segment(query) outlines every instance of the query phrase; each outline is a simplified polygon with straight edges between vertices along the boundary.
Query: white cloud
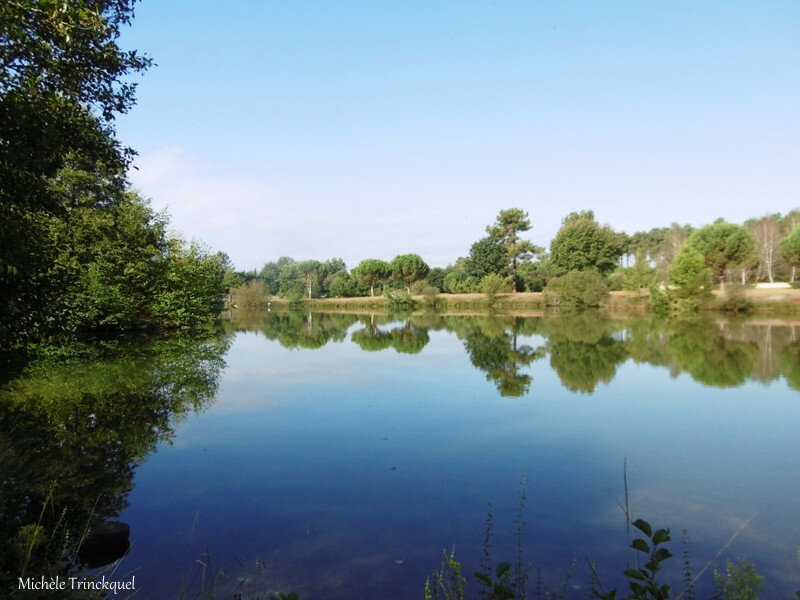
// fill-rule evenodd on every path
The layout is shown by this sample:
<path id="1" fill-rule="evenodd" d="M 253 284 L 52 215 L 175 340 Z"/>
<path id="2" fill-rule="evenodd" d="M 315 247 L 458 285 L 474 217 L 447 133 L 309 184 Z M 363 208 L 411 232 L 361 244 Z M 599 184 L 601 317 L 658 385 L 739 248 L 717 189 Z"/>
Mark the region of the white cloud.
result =
<path id="1" fill-rule="evenodd" d="M 222 250 L 229 254 L 237 268 L 258 268 L 265 262 L 286 254 L 297 259 L 343 257 L 350 266 L 367 257 L 391 258 L 400 253 L 417 252 L 433 265 L 442 265 L 467 252 L 470 243 L 482 235 L 481 215 L 471 214 L 467 207 L 457 214 L 447 205 L 433 206 L 399 200 L 384 200 L 367 203 L 353 198 L 341 198 L 336 189 L 326 190 L 324 199 L 314 192 L 291 193 L 271 187 L 268 183 L 255 178 L 238 178 L 217 174 L 215 167 L 174 144 L 140 156 L 130 174 L 133 184 L 147 197 L 151 198 L 156 210 L 167 209 L 171 217 L 171 226 L 188 238 L 200 239 L 216 250 Z"/>

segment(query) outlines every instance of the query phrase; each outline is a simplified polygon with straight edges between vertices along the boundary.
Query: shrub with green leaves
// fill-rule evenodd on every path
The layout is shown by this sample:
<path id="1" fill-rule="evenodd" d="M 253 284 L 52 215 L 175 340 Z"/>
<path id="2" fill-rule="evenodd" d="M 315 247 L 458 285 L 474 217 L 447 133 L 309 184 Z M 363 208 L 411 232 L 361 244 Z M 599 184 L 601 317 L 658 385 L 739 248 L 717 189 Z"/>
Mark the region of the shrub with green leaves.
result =
<path id="1" fill-rule="evenodd" d="M 669 269 L 669 275 L 671 282 L 674 287 L 673 292 L 677 298 L 701 298 L 709 295 L 712 278 L 712 271 L 706 267 L 706 262 L 702 254 L 692 245 L 685 242 Z"/>
<path id="2" fill-rule="evenodd" d="M 255 279 L 238 286 L 231 290 L 231 303 L 238 308 L 264 308 L 268 306 L 271 296 L 264 281 L 260 279 Z"/>
<path id="3" fill-rule="evenodd" d="M 552 278 L 545 289 L 545 297 L 548 304 L 556 304 L 576 306 L 598 306 L 603 299 L 608 295 L 609 290 L 603 278 L 597 271 L 588 270 L 586 271 L 571 271 L 565 275 Z"/>
<path id="4" fill-rule="evenodd" d="M 714 584 L 719 597 L 723 600 L 757 600 L 759 591 L 765 579 L 757 573 L 754 564 L 744 559 L 738 559 L 735 565 L 728 560 L 724 574 L 714 569 Z"/>
<path id="5" fill-rule="evenodd" d="M 385 292 L 385 305 L 387 310 L 391 312 L 408 312 L 413 310 L 415 306 L 415 301 L 409 292 L 405 290 L 393 290 Z"/>

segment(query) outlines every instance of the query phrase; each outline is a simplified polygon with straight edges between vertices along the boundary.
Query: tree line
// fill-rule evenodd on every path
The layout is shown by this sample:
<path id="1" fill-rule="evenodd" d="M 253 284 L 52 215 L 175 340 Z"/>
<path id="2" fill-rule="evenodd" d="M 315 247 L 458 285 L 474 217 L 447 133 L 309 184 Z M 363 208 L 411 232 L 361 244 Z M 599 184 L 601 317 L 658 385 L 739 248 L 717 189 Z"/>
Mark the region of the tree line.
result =
<path id="1" fill-rule="evenodd" d="M 667 287 L 677 299 L 701 297 L 717 285 L 724 290 L 726 282 L 749 283 L 781 280 L 795 282 L 800 261 L 800 211 L 795 210 L 785 215 L 775 214 L 749 220 L 741 225 L 720 220 L 699 228 L 679 224 L 628 234 L 598 222 L 592 210 L 567 214 L 547 251 L 522 236 L 532 228 L 529 216 L 523 209 L 513 208 L 500 211 L 494 223 L 486 226 L 486 236 L 472 244 L 467 255 L 442 268 L 430 266 L 417 254 L 402 254 L 389 261 L 369 257 L 349 271 L 342 259 L 296 261 L 286 256 L 265 264 L 261 271 L 238 272 L 229 280 L 240 287 L 235 295 L 246 305 L 272 294 L 307 298 L 365 296 L 400 289 L 418 294 L 435 293 L 496 293 L 523 291 L 545 291 L 555 298 L 578 304 L 595 304 L 610 290 L 642 291 Z"/>

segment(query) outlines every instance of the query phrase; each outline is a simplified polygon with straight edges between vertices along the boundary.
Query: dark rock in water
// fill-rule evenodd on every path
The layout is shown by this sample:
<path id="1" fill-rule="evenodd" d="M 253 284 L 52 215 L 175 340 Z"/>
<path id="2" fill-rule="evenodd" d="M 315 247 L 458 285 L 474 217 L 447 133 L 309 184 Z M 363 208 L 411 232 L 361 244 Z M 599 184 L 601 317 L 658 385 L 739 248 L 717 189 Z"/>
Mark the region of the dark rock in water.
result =
<path id="1" fill-rule="evenodd" d="M 124 556 L 130 548 L 129 538 L 130 534 L 130 528 L 128 524 L 115 521 L 107 521 L 92 526 L 79 551 L 80 562 L 86 567 L 93 568 L 107 565 L 118 560 Z"/>

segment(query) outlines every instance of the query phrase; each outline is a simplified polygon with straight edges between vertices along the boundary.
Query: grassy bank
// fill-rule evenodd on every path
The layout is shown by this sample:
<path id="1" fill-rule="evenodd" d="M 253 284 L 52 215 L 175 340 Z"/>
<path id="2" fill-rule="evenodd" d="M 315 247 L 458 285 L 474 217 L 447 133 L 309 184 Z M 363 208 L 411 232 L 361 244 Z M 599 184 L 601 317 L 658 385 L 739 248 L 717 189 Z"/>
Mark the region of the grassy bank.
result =
<path id="1" fill-rule="evenodd" d="M 759 289 L 746 289 L 741 292 L 741 296 L 750 303 L 752 313 L 800 314 L 800 289 L 771 290 Z M 385 309 L 385 297 L 376 295 L 375 297 L 328 298 L 316 298 L 303 301 L 302 306 L 322 310 L 332 310 L 339 309 L 350 310 Z M 545 294 L 541 292 L 517 292 L 497 295 L 491 306 L 494 310 L 509 311 L 546 308 Z M 613 291 L 601 302 L 601 308 L 616 311 L 647 311 L 650 307 L 648 294 L 623 291 Z M 486 295 L 477 293 L 455 294 L 442 293 L 436 296 L 436 308 L 440 310 L 489 309 L 489 302 Z M 711 298 L 700 305 L 699 310 L 724 311 L 728 293 L 715 290 Z M 277 296 L 272 298 L 272 303 L 279 306 L 288 306 L 288 301 Z M 419 307 L 423 306 L 427 299 L 422 296 L 413 296 Z"/>

